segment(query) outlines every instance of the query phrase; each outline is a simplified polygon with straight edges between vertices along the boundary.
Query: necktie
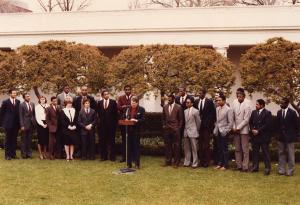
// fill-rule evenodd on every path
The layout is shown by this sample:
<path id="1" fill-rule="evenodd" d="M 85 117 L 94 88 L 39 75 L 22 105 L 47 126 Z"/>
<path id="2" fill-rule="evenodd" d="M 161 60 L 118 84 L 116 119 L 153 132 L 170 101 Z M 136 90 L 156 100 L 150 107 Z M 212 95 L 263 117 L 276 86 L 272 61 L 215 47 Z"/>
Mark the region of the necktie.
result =
<path id="1" fill-rule="evenodd" d="M 199 108 L 200 111 L 200 115 L 202 115 L 203 107 L 203 100 L 201 100 L 200 105 L 200 110 Z"/>
<path id="2" fill-rule="evenodd" d="M 184 97 L 182 97 L 181 100 L 181 104 L 185 103 L 184 102 Z"/>
<path id="3" fill-rule="evenodd" d="M 171 116 L 172 109 L 172 105 L 169 105 L 169 113 Z"/>
<path id="4" fill-rule="evenodd" d="M 15 106 L 15 99 L 13 99 L 13 106 Z"/>
<path id="5" fill-rule="evenodd" d="M 283 108 L 282 113 L 282 118 L 285 119 L 285 110 Z"/>
<path id="6" fill-rule="evenodd" d="M 31 114 L 32 110 L 30 103 L 28 101 L 28 105 L 29 111 Z"/>
<path id="7" fill-rule="evenodd" d="M 86 114 L 89 114 L 89 110 L 87 108 L 86 110 Z"/>
<path id="8" fill-rule="evenodd" d="M 105 100 L 105 104 L 104 108 L 107 109 L 107 106 L 108 100 Z"/>

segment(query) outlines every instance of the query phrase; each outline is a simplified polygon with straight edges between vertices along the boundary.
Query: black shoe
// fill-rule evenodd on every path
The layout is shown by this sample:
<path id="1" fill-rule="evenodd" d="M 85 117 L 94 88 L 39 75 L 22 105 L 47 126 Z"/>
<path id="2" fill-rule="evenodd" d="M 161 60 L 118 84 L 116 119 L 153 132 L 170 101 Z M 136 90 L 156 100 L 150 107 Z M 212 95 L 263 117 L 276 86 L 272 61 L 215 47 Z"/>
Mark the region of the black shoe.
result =
<path id="1" fill-rule="evenodd" d="M 253 173 L 254 172 L 258 172 L 259 170 L 257 168 L 253 168 L 249 171 Z"/>
<path id="2" fill-rule="evenodd" d="M 279 172 L 278 171 L 278 175 L 285 175 L 285 173 Z"/>
<path id="3" fill-rule="evenodd" d="M 249 171 L 248 169 L 242 169 L 241 172 L 245 172 L 245 173 Z"/>
<path id="4" fill-rule="evenodd" d="M 105 159 L 101 158 L 100 161 L 107 161 L 107 159 Z"/>
<path id="5" fill-rule="evenodd" d="M 267 169 L 264 171 L 264 175 L 270 175 L 270 171 L 271 170 Z"/>
<path id="6" fill-rule="evenodd" d="M 13 156 L 12 159 L 19 159 L 19 157 L 15 156 Z"/>
<path id="7" fill-rule="evenodd" d="M 85 161 L 86 159 L 86 157 L 82 157 L 81 160 Z"/>
<path id="8" fill-rule="evenodd" d="M 122 159 L 118 162 L 123 163 L 127 161 L 124 159 Z"/>
<path id="9" fill-rule="evenodd" d="M 13 159 L 9 156 L 5 157 L 6 160 L 10 160 Z"/>

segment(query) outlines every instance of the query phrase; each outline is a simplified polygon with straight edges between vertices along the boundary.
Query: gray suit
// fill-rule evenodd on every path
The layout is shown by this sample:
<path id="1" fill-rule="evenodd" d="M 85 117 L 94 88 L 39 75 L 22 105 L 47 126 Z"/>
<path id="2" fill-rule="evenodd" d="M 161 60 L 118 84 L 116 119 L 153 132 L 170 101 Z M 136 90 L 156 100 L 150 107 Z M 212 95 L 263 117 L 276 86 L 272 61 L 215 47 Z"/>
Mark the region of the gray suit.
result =
<path id="1" fill-rule="evenodd" d="M 198 142 L 199 132 L 201 124 L 201 120 L 200 117 L 199 112 L 196 108 L 192 107 L 191 108 L 187 108 L 184 112 L 185 119 L 184 134 L 184 151 L 185 155 L 184 166 L 190 166 L 191 158 L 191 153 L 193 157 L 192 167 L 197 167 L 198 165 L 198 154 L 197 156 L 198 148 Z"/>
<path id="2" fill-rule="evenodd" d="M 235 134 L 234 136 L 235 156 L 236 164 L 238 169 L 248 170 L 249 166 L 249 130 L 250 130 L 249 126 L 249 122 L 252 110 L 249 104 L 246 100 L 246 99 L 241 103 L 239 103 L 236 99 L 233 103 L 232 110 L 233 108 L 234 118 L 234 128 L 240 130 L 240 132 Z"/>
<path id="3" fill-rule="evenodd" d="M 223 137 L 224 137 L 229 134 L 233 127 L 233 110 L 229 108 L 229 106 L 225 104 L 222 108 L 220 106 L 216 108 L 216 112 L 217 118 L 215 125 L 214 132 L 213 132 L 215 136 L 218 136 L 219 134 Z"/>
<path id="4" fill-rule="evenodd" d="M 75 94 L 71 93 L 66 94 L 66 93 L 63 92 L 57 95 L 57 97 L 58 105 L 62 108 L 66 107 L 64 105 L 65 95 L 66 97 L 66 95 L 71 97 L 74 103 L 75 98 L 76 98 Z"/>
<path id="5" fill-rule="evenodd" d="M 233 127 L 233 110 L 228 107 L 229 106 L 225 104 L 225 105 L 221 107 L 217 107 L 216 111 L 217 119 L 215 124 L 214 135 L 217 136 L 218 155 L 218 166 L 228 168 L 229 153 L 228 150 L 228 136 Z"/>
<path id="6" fill-rule="evenodd" d="M 35 115 L 35 107 L 34 103 L 30 102 L 30 106 L 28 106 L 27 102 L 24 101 L 24 102 L 20 104 L 19 108 L 20 124 L 21 128 L 24 128 L 23 132 L 22 130 L 21 145 L 21 152 L 22 158 L 27 158 L 32 156 L 31 147 L 31 142 L 32 134 L 35 124 L 36 126 Z"/>

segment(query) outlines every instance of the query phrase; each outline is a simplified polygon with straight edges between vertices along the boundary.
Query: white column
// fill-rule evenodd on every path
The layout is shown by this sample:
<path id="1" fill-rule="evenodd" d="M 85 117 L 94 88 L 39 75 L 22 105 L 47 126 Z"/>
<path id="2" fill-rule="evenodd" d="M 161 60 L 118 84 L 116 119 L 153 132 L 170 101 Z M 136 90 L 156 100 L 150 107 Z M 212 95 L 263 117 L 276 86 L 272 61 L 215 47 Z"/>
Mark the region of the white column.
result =
<path id="1" fill-rule="evenodd" d="M 217 46 L 213 46 L 214 49 L 223 56 L 227 58 L 227 51 L 229 46 L 219 45 L 215 45 Z"/>

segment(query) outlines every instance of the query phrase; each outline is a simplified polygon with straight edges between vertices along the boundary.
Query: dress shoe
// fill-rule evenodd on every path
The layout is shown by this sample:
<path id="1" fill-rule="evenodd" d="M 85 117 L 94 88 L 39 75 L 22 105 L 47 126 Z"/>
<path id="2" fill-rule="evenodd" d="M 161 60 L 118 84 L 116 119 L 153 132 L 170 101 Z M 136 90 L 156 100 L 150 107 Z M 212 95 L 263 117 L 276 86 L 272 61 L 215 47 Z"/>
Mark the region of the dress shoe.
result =
<path id="1" fill-rule="evenodd" d="M 253 173 L 254 172 L 258 172 L 259 171 L 258 168 L 253 168 L 249 171 Z"/>
<path id="2" fill-rule="evenodd" d="M 264 172 L 264 175 L 270 175 L 270 170 L 266 169 Z"/>
<path id="3" fill-rule="evenodd" d="M 124 159 L 122 159 L 118 162 L 123 163 L 127 161 Z"/>
<path id="4" fill-rule="evenodd" d="M 197 169 L 199 167 L 197 166 L 192 166 L 192 169 Z"/>
<path id="5" fill-rule="evenodd" d="M 236 171 L 242 171 L 242 168 L 237 168 L 237 167 L 233 170 Z"/>
<path id="6" fill-rule="evenodd" d="M 6 160 L 10 160 L 13 159 L 9 156 L 5 157 Z"/>
<path id="7" fill-rule="evenodd" d="M 285 175 L 285 173 L 283 172 L 278 172 L 278 175 Z"/>
<path id="8" fill-rule="evenodd" d="M 15 156 L 13 156 L 12 159 L 19 159 L 19 157 Z"/>

